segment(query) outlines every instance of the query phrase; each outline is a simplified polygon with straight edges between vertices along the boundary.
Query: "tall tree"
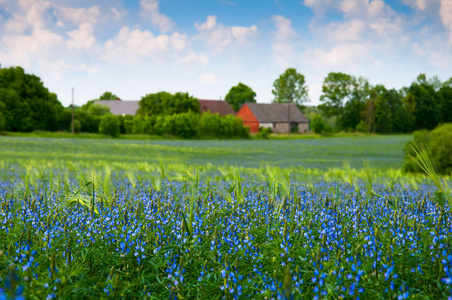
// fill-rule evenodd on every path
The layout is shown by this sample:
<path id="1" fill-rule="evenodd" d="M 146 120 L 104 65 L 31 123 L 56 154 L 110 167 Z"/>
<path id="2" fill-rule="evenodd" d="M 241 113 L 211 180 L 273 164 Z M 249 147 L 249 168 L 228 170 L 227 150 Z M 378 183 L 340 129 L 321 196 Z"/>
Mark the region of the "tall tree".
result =
<path id="1" fill-rule="evenodd" d="M 275 103 L 294 103 L 298 106 L 303 109 L 304 107 L 304 103 L 309 102 L 308 93 L 308 89 L 305 83 L 305 76 L 297 72 L 295 68 L 288 68 L 284 73 L 279 76 L 279 78 L 274 81 L 273 86 L 272 93 L 275 97 L 273 101 Z"/>
<path id="2" fill-rule="evenodd" d="M 451 123 L 452 121 L 452 76 L 450 79 L 443 83 L 441 87 L 438 92 L 440 97 L 441 103 L 442 117 L 442 122 L 447 123 Z"/>
<path id="3" fill-rule="evenodd" d="M 417 81 L 412 83 L 407 92 L 407 97 L 413 97 L 415 102 L 414 119 L 414 130 L 427 129 L 433 129 L 442 121 L 441 102 L 440 95 L 435 90 L 435 80 L 427 80 L 425 74 L 421 74 L 417 77 Z"/>
<path id="4" fill-rule="evenodd" d="M 244 103 L 249 102 L 256 103 L 256 94 L 251 88 L 244 84 L 240 82 L 239 81 L 238 85 L 231 87 L 231 88 L 225 98 L 225 99 L 231 106 L 235 111 L 237 111 L 242 107 Z"/>
<path id="5" fill-rule="evenodd" d="M 406 110 L 404 106 L 402 94 L 394 89 L 386 90 L 379 94 L 376 101 L 375 105 L 376 131 L 380 133 L 405 132 L 410 131 L 410 126 L 409 117 Z"/>
<path id="6" fill-rule="evenodd" d="M 346 129 L 355 130 L 358 125 L 363 121 L 367 115 L 366 106 L 369 96 L 371 88 L 367 79 L 361 76 L 360 78 L 353 80 L 353 86 L 350 98 L 344 105 L 343 124 L 343 128 Z"/>
<path id="7" fill-rule="evenodd" d="M 330 117 L 336 116 L 336 121 L 337 125 L 341 130 L 343 127 L 343 123 L 344 105 L 347 100 L 351 99 L 354 88 L 355 82 L 355 78 L 352 76 L 347 74 L 341 73 L 330 72 L 324 80 L 322 88 L 323 93 L 319 100 L 324 103 L 318 106 L 323 112 L 325 116 Z"/>
<path id="8" fill-rule="evenodd" d="M 55 94 L 51 93 L 44 86 L 39 77 L 25 73 L 23 69 L 19 67 L 13 67 L 0 70 L 0 102 L 3 102 L 3 106 L 5 121 L 5 126 L 7 130 L 16 131 L 41 130 L 58 130 L 57 126 L 59 115 L 63 110 L 63 107 Z"/>

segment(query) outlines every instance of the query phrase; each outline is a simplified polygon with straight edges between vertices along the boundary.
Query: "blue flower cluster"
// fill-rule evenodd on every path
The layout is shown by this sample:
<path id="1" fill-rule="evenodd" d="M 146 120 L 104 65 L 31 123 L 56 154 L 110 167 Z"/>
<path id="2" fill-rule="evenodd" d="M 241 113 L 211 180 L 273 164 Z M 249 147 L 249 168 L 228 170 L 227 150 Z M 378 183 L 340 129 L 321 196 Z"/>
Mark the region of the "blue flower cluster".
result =
<path id="1" fill-rule="evenodd" d="M 430 298 L 452 297 L 452 240 L 451 211 L 448 206 L 442 207 L 433 201 L 431 187 L 425 185 L 420 188 L 375 186 L 373 195 L 367 194 L 364 187 L 340 183 L 312 182 L 308 184 L 291 182 L 290 194 L 284 194 L 265 183 L 248 179 L 241 184 L 241 192 L 233 191 L 227 183 L 199 183 L 191 188 L 187 182 L 161 181 L 157 190 L 150 182 L 138 182 L 134 188 L 127 182 L 115 181 L 109 194 L 98 188 L 91 195 L 85 192 L 76 195 L 63 185 L 44 195 L 42 188 L 29 189 L 28 193 L 9 193 L 7 185 L 2 184 L 0 194 L 0 299 L 27 297 L 34 298 L 95 297 L 132 298 L 149 297 L 179 299 L 194 298 L 221 298 L 225 299 L 262 298 L 270 299 L 329 298 L 362 299 L 379 297 L 405 299 L 411 295 Z M 65 201 L 76 197 L 77 201 Z"/>

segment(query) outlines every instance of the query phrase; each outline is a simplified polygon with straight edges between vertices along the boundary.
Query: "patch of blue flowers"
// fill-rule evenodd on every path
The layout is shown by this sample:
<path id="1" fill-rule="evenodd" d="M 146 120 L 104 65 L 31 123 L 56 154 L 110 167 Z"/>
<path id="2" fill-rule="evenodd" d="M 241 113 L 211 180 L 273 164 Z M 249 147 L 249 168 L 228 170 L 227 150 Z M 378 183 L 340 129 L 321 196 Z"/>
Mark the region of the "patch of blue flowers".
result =
<path id="1" fill-rule="evenodd" d="M 243 182 L 240 199 L 229 183 L 201 183 L 191 188 L 186 182 L 162 181 L 157 189 L 151 183 L 141 182 L 135 187 L 116 179 L 107 195 L 99 188 L 92 193 L 77 194 L 89 201 L 66 201 L 74 198 L 74 191 L 63 185 L 48 191 L 42 184 L 21 193 L 12 193 L 4 183 L 0 185 L 0 287 L 0 299 L 38 298 L 43 299 L 101 297 L 124 298 L 144 298 L 148 297 L 178 299 L 204 298 L 239 299 L 249 298 L 282 299 L 364 299 L 375 298 L 406 299 L 410 297 L 450 298 L 452 294 L 452 229 L 450 207 L 439 207 L 433 200 L 431 187 L 423 186 L 418 190 L 400 186 L 389 189 L 385 186 L 374 186 L 374 195 L 366 194 L 364 186 L 353 186 L 343 183 L 291 183 L 290 195 L 275 191 L 266 183 L 249 179 Z"/>

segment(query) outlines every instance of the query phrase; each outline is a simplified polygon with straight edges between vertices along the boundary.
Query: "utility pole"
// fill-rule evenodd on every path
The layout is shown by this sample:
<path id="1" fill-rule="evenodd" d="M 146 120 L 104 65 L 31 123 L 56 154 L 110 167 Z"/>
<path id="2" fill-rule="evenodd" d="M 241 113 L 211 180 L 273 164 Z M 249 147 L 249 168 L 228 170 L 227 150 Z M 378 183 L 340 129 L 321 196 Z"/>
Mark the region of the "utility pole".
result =
<path id="1" fill-rule="evenodd" d="M 74 122 L 74 88 L 72 88 L 72 114 L 71 129 L 71 133 L 73 134 L 75 133 Z"/>

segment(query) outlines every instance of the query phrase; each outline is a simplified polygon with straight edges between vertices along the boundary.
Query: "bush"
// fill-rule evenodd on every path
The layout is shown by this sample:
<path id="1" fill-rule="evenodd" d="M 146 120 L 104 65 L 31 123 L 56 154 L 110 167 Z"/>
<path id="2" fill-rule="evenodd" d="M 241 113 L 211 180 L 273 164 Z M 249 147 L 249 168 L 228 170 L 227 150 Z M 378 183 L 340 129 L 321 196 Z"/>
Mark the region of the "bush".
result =
<path id="1" fill-rule="evenodd" d="M 128 134 L 132 133 L 133 123 L 134 116 L 128 115 L 124 115 L 126 116 L 118 116 L 118 118 L 120 122 L 120 133 L 123 134 Z"/>
<path id="2" fill-rule="evenodd" d="M 323 129 L 323 134 L 328 135 L 332 134 L 333 133 L 333 129 L 331 125 L 329 124 L 325 124 L 324 131 Z"/>
<path id="3" fill-rule="evenodd" d="M 106 114 L 100 118 L 99 133 L 112 136 L 113 137 L 118 137 L 120 134 L 120 122 L 117 117 L 111 114 Z"/>
<path id="4" fill-rule="evenodd" d="M 6 120 L 3 114 L 1 112 L 0 115 L 0 131 L 2 131 L 6 129 Z"/>
<path id="5" fill-rule="evenodd" d="M 358 125 L 357 123 L 355 130 L 357 131 L 355 132 L 360 132 L 364 133 L 368 132 L 368 127 L 366 123 L 365 123 L 362 119 Z"/>
<path id="6" fill-rule="evenodd" d="M 76 133 L 80 133 L 81 129 L 81 125 L 80 121 L 75 119 L 74 122 L 74 132 Z M 71 126 L 69 130 L 72 131 L 72 123 L 71 121 Z"/>
<path id="7" fill-rule="evenodd" d="M 201 137 L 219 137 L 222 135 L 222 131 L 223 119 L 218 113 L 214 114 L 213 114 L 209 112 L 206 112 L 201 115 L 198 130 L 198 135 Z"/>
<path id="8" fill-rule="evenodd" d="M 193 137 L 197 135 L 198 128 L 197 128 L 199 121 L 199 115 L 190 111 L 186 113 L 174 114 L 170 116 L 166 116 L 164 119 L 164 133 L 170 134 L 181 137 L 185 138 L 189 138 Z"/>
<path id="9" fill-rule="evenodd" d="M 259 131 L 256 135 L 256 137 L 267 139 L 269 138 L 269 136 L 272 131 L 270 128 L 262 127 L 261 128 L 260 126 Z"/>
<path id="10" fill-rule="evenodd" d="M 439 126 L 431 132 L 429 147 L 431 152 L 433 164 L 436 165 L 438 173 L 450 175 L 452 171 L 452 123 L 448 123 Z"/>
<path id="11" fill-rule="evenodd" d="M 413 140 L 416 140 L 426 145 L 430 152 L 432 162 L 436 168 L 436 170 L 439 174 L 448 175 L 452 173 L 452 123 L 448 123 L 439 126 L 432 131 L 423 130 L 414 132 L 413 136 Z M 411 159 L 409 155 L 414 156 L 415 154 L 411 147 L 413 142 L 409 141 L 404 148 L 405 154 L 405 160 L 403 168 L 404 172 L 423 172 Z"/>
<path id="12" fill-rule="evenodd" d="M 99 116 L 92 115 L 80 109 L 76 109 L 78 110 L 75 110 L 75 118 L 80 121 L 81 125 L 81 132 L 99 133 L 100 120 Z"/>
<path id="13" fill-rule="evenodd" d="M 241 118 L 231 115 L 226 115 L 222 120 L 222 128 L 220 136 L 226 138 L 230 138 L 234 137 L 241 138 L 248 138 L 249 136 L 249 128 L 243 126 L 243 121 Z"/>
<path id="14" fill-rule="evenodd" d="M 317 134 L 321 134 L 325 127 L 325 122 L 321 115 L 315 115 L 311 120 L 310 126 L 313 131 Z"/>
<path id="15" fill-rule="evenodd" d="M 422 170 L 418 167 L 416 163 L 414 163 L 410 157 L 411 156 L 415 156 L 415 153 L 412 148 L 413 144 L 413 141 L 418 141 L 422 143 L 423 144 L 428 145 L 428 144 L 430 140 L 430 131 L 426 130 L 421 130 L 419 131 L 415 131 L 413 134 L 413 140 L 411 140 L 405 145 L 404 149 L 403 149 L 405 153 L 404 160 L 404 164 L 402 170 L 405 172 L 422 172 Z"/>

